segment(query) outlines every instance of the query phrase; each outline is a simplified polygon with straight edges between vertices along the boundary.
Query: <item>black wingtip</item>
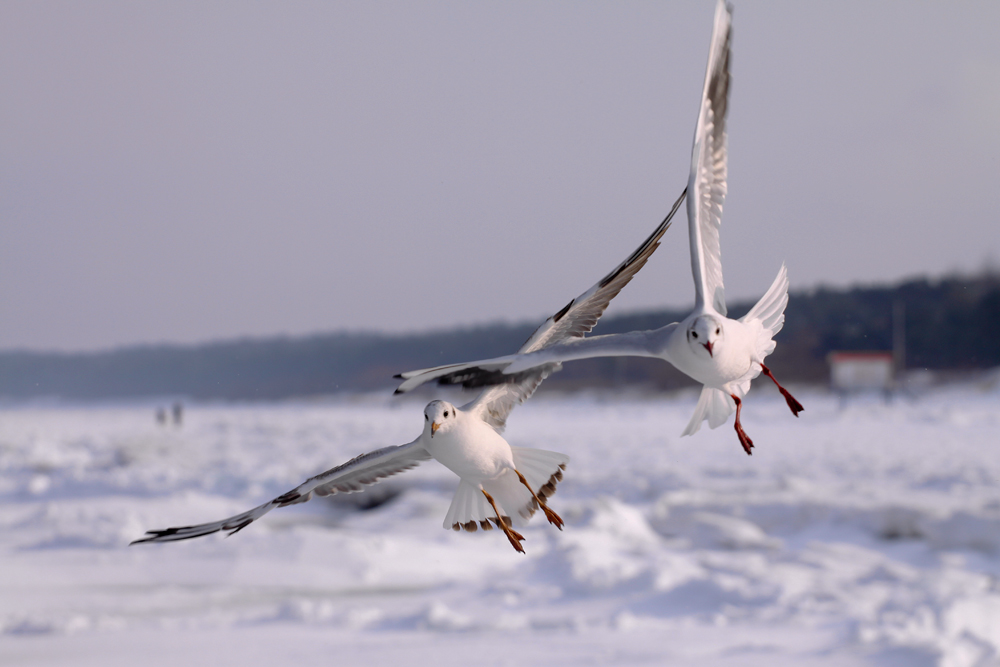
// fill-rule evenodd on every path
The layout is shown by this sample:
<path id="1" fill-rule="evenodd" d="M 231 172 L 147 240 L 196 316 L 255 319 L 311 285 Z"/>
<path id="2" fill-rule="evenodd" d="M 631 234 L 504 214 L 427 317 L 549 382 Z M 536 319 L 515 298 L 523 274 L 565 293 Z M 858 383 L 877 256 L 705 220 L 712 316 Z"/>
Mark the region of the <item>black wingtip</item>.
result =
<path id="1" fill-rule="evenodd" d="M 155 538 L 161 537 L 167 534 L 170 534 L 170 530 L 176 531 L 176 529 L 169 529 L 165 530 L 161 530 L 147 531 L 145 535 L 141 538 L 133 541 L 129 543 L 129 547 L 137 544 L 148 543 L 157 539 Z"/>
<path id="2" fill-rule="evenodd" d="M 248 518 L 236 526 L 232 528 L 225 528 L 223 529 L 231 531 L 226 535 L 227 538 L 232 536 L 239 532 L 246 527 L 251 524 L 254 520 L 253 518 Z"/>
<path id="3" fill-rule="evenodd" d="M 392 377 L 395 379 L 404 379 L 402 374 L 396 374 Z"/>
<path id="4" fill-rule="evenodd" d="M 567 313 L 574 304 L 576 299 L 572 299 L 568 304 L 555 314 L 552 318 L 553 322 L 559 322 Z"/>
<path id="5" fill-rule="evenodd" d="M 406 392 L 402 389 L 398 388 L 393 392 L 393 395 L 397 395 L 405 393 Z"/>

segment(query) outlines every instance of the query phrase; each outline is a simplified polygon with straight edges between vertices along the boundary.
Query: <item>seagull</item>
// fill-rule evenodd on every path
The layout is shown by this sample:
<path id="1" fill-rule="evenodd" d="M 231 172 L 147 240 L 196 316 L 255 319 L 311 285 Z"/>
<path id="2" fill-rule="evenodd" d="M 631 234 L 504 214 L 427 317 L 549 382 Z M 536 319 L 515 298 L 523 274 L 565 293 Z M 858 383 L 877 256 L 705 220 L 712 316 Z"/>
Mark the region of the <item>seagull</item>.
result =
<path id="1" fill-rule="evenodd" d="M 492 530 L 494 526 L 502 530 L 515 550 L 524 554 L 523 537 L 513 526 L 522 526 L 540 508 L 549 522 L 561 530 L 565 522 L 546 503 L 560 481 L 570 457 L 558 452 L 510 446 L 502 436 L 511 410 L 528 399 L 554 368 L 549 364 L 506 377 L 503 384 L 492 383 L 474 400 L 460 407 L 443 400 L 432 400 L 425 408 L 422 435 L 408 444 L 391 446 L 366 453 L 303 482 L 298 487 L 246 512 L 215 522 L 149 531 L 131 544 L 186 540 L 223 531 L 231 536 L 274 509 L 305 502 L 314 497 L 357 492 L 383 479 L 415 467 L 433 457 L 461 479 L 444 521 L 444 527 L 459 531 Z M 684 198 L 683 192 L 666 218 L 628 258 L 594 286 L 544 322 L 520 349 L 519 353 L 529 353 L 590 332 L 610 302 L 651 257 Z"/>
<path id="2" fill-rule="evenodd" d="M 727 152 L 725 123 L 730 82 L 731 7 L 721 0 L 717 2 L 709 58 L 693 145 L 690 174 L 686 194 L 692 271 L 695 287 L 695 309 L 686 319 L 659 329 L 574 339 L 515 355 L 414 371 L 397 376 L 404 379 L 397 393 L 434 379 L 440 384 L 461 384 L 466 387 L 515 380 L 524 373 L 541 369 L 558 370 L 563 362 L 577 359 L 613 356 L 638 356 L 664 359 L 703 385 L 695 411 L 682 436 L 695 434 L 706 419 L 713 430 L 724 423 L 735 409 L 735 431 L 745 452 L 749 455 L 754 444 L 743 429 L 740 418 L 743 398 L 761 371 L 775 382 L 795 417 L 804 408 L 776 379 L 763 361 L 775 348 L 774 336 L 782 329 L 787 301 L 788 278 L 784 263 L 768 291 L 745 316 L 737 320 L 728 318 L 724 294 L 719 236 L 723 206 L 727 190 Z"/>
<path id="3" fill-rule="evenodd" d="M 216 522 L 148 531 L 144 537 L 131 543 L 169 542 L 190 539 L 224 531 L 229 535 L 235 534 L 273 509 L 306 502 L 313 497 L 357 492 L 383 479 L 413 468 L 423 461 L 434 458 L 458 475 L 460 482 L 444 522 L 445 528 L 475 532 L 478 527 L 491 531 L 494 525 L 504 532 L 515 549 L 524 554 L 521 541 L 525 538 L 511 527 L 514 522 L 522 526 L 540 507 L 550 523 L 562 530 L 563 520 L 547 506 L 546 499 L 554 493 L 569 460 L 564 454 L 543 450 L 510 446 L 501 435 L 507 415 L 516 403 L 527 399 L 548 372 L 544 371 L 529 374 L 531 379 L 519 384 L 487 389 L 474 401 L 460 408 L 441 400 L 431 401 L 424 410 L 424 426 L 420 436 L 408 444 L 387 447 L 364 454 L 307 480 L 295 488 L 251 510 Z"/>

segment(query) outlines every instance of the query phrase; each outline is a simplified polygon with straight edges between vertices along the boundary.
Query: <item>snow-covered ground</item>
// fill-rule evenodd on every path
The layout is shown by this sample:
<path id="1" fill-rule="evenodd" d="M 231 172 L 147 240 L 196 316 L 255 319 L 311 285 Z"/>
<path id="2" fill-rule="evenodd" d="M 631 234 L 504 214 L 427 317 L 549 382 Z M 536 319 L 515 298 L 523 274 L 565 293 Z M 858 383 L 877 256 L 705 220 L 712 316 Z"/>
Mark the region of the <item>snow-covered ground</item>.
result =
<path id="1" fill-rule="evenodd" d="M 514 411 L 507 434 L 511 443 L 563 451 L 573 458 L 552 505 L 568 522 L 561 533 L 536 516 L 525 533 L 527 555 L 516 554 L 499 531 L 458 534 L 441 527 L 457 478 L 433 460 L 365 492 L 276 511 L 237 535 L 162 545 L 126 546 L 148 529 L 219 519 L 251 507 L 362 451 L 412 440 L 420 430 L 422 402 L 367 397 L 315 403 L 187 407 L 183 428 L 156 426 L 152 406 L 0 408 L 0 665 L 279 665 L 305 662 L 384 665 L 940 665 L 948 667 L 1000 665 L 1000 391 L 981 387 L 951 388 L 888 404 L 873 396 L 841 407 L 833 396 L 802 391 L 805 413 L 795 420 L 779 397 L 758 382 L 743 411 L 746 429 L 757 445 L 753 458 L 744 455 L 730 426 L 679 439 L 695 397 L 541 396 Z"/>

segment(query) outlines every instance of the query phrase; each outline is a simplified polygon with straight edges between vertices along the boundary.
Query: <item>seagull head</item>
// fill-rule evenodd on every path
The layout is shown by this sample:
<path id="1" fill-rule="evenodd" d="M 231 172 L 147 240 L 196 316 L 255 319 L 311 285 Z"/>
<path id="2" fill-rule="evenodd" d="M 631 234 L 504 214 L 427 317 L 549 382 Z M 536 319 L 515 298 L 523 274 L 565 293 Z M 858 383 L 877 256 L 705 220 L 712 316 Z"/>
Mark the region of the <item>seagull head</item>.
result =
<path id="1" fill-rule="evenodd" d="M 724 330 L 722 322 L 717 318 L 711 315 L 702 315 L 692 322 L 687 331 L 687 339 L 696 356 L 701 357 L 707 354 L 710 358 L 714 357 L 718 344 L 724 340 Z"/>
<path id="2" fill-rule="evenodd" d="M 432 438 L 440 429 L 446 431 L 451 429 L 457 420 L 457 409 L 449 402 L 440 400 L 436 400 L 429 403 L 424 410 L 425 422 L 425 429 L 428 430 Z"/>

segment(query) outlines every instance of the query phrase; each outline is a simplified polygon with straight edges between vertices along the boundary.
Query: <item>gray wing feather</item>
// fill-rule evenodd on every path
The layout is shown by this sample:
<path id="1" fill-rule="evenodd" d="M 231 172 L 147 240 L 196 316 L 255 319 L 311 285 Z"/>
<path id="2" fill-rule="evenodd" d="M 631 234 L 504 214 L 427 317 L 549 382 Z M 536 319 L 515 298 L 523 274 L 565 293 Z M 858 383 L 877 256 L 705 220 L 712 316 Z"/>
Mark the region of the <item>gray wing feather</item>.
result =
<path id="1" fill-rule="evenodd" d="M 277 507 L 284 507 L 308 501 L 315 494 L 321 496 L 356 492 L 385 478 L 415 467 L 431 457 L 419 439 L 404 445 L 387 447 L 363 454 L 343 464 L 311 478 L 292 490 L 270 501 L 248 511 L 217 522 L 147 531 L 146 536 L 131 543 L 166 542 L 190 539 L 222 531 L 232 535 Z"/>
<path id="2" fill-rule="evenodd" d="M 527 376 L 505 375 L 502 370 L 520 354 L 528 353 L 569 339 L 582 337 L 593 329 L 611 301 L 645 264 L 658 246 L 687 193 L 686 189 L 675 202 L 667 215 L 648 238 L 623 262 L 588 290 L 570 302 L 538 327 L 518 351 L 518 354 L 472 362 L 452 364 L 406 372 L 395 376 L 403 381 L 396 389 L 395 394 L 405 393 L 427 382 L 436 380 L 441 385 L 461 385 L 466 388 L 494 386 L 468 406 L 479 405 L 481 400 L 495 400 L 507 406 L 496 410 L 497 414 L 507 415 L 514 405 L 527 399 L 545 377 L 559 368 L 552 366 Z M 512 384 L 501 393 L 499 383 Z M 539 378 L 532 377 L 539 373 L 543 375 Z"/>
<path id="3" fill-rule="evenodd" d="M 730 82 L 731 7 L 719 0 L 717 7 L 701 106 L 695 132 L 688 188 L 689 197 L 687 204 L 692 269 L 696 294 L 696 310 L 709 303 L 720 314 L 727 315 L 721 263 L 720 232 L 722 211 L 727 191 L 727 147 L 726 120 Z"/>
<path id="4" fill-rule="evenodd" d="M 678 324 L 674 323 L 660 329 L 571 339 L 524 355 L 519 355 L 504 369 L 502 373 L 516 375 L 538 366 L 558 364 L 569 361 L 591 358 L 629 356 L 663 358 L 665 346 L 671 334 Z"/>
<path id="5" fill-rule="evenodd" d="M 686 195 L 686 189 L 675 202 L 667 216 L 646 240 L 624 261 L 597 283 L 545 321 L 518 350 L 519 356 L 570 340 L 582 338 L 593 329 L 613 298 L 627 285 L 653 254 Z M 475 412 L 500 433 L 505 428 L 506 420 L 513 408 L 527 400 L 547 376 L 561 368 L 560 363 L 548 363 L 514 374 L 504 374 L 500 371 L 485 374 L 463 382 L 463 387 L 472 384 L 487 384 L 487 380 L 498 380 L 502 382 L 483 391 L 478 398 L 464 406 L 463 410 Z"/>
<path id="6" fill-rule="evenodd" d="M 591 288 L 570 302 L 542 324 L 519 349 L 518 354 L 528 353 L 569 339 L 582 337 L 594 327 L 610 302 L 643 266 L 655 250 L 687 193 L 686 189 L 675 202 L 667 216 L 646 240 L 622 263 Z M 558 369 L 554 367 L 539 371 L 544 375 L 541 379 L 524 376 L 504 375 L 502 370 L 519 355 L 515 354 L 486 360 L 446 365 L 406 372 L 395 376 L 403 380 L 394 393 L 404 393 L 432 380 L 444 385 L 461 385 L 466 388 L 494 385 L 498 383 L 525 384 L 524 390 L 518 391 L 515 386 L 507 388 L 522 398 L 516 402 L 526 400 L 545 376 Z M 500 392 L 493 392 L 493 399 L 506 400 L 500 397 Z M 478 404 L 482 396 L 468 405 Z M 508 408 L 499 413 L 509 413 Z"/>
<path id="7" fill-rule="evenodd" d="M 624 261 L 600 281 L 549 318 L 535 331 L 517 352 L 522 354 L 538 350 L 551 344 L 573 338 L 580 338 L 592 330 L 612 300 L 631 280 L 645 264 L 655 251 L 687 193 L 685 188 L 665 218 L 647 239 Z"/>

